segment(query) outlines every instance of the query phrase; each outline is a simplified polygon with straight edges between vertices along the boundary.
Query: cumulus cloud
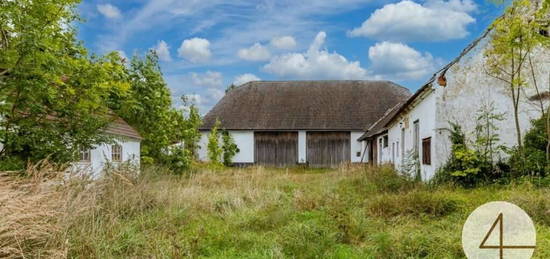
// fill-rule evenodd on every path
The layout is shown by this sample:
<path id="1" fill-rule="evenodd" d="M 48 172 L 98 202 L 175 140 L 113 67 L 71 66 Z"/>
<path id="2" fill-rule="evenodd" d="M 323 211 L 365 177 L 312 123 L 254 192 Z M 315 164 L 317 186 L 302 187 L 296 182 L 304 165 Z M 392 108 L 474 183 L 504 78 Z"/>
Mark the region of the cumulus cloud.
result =
<path id="1" fill-rule="evenodd" d="M 101 4 L 97 5 L 97 10 L 103 15 L 107 18 L 112 19 L 117 19 L 121 17 L 122 16 L 120 11 L 117 7 L 110 4 Z"/>
<path id="2" fill-rule="evenodd" d="M 208 71 L 204 73 L 191 73 L 191 82 L 195 85 L 200 87 L 217 88 L 221 87 L 223 84 L 223 77 L 221 73 L 212 71 Z"/>
<path id="3" fill-rule="evenodd" d="M 194 38 L 188 39 L 183 41 L 178 51 L 178 55 L 183 58 L 184 58 L 193 63 L 199 63 L 207 61 L 211 57 L 210 44 L 208 40 L 201 38 Z"/>
<path id="4" fill-rule="evenodd" d="M 233 83 L 234 85 L 239 86 L 252 81 L 260 81 L 261 79 L 255 75 L 250 73 L 246 73 L 236 77 Z"/>
<path id="5" fill-rule="evenodd" d="M 451 0 L 447 1 L 439 0 L 428 0 L 424 4 L 420 4 L 407 0 L 398 3 L 388 4 L 374 12 L 361 26 L 350 31 L 348 35 L 354 37 L 364 36 L 381 40 L 398 41 L 444 41 L 454 39 L 464 38 L 468 35 L 467 26 L 476 20 L 469 14 L 478 8 L 472 0 Z"/>
<path id="6" fill-rule="evenodd" d="M 268 49 L 259 43 L 255 43 L 255 44 L 248 48 L 238 50 L 238 56 L 242 59 L 250 61 L 263 61 L 268 60 L 271 56 L 271 54 Z"/>
<path id="7" fill-rule="evenodd" d="M 365 79 L 368 75 L 367 71 L 361 67 L 360 62 L 353 62 L 349 61 L 343 56 L 335 52 L 330 53 L 325 49 L 321 49 L 325 43 L 326 33 L 321 31 L 317 35 L 313 42 L 305 53 L 292 53 L 286 54 L 272 58 L 270 62 L 262 68 L 267 72 L 288 78 L 305 79 Z"/>
<path id="8" fill-rule="evenodd" d="M 157 43 L 157 45 L 152 49 L 154 50 L 161 61 L 171 61 L 170 50 L 169 52 L 170 47 L 168 45 L 165 41 L 162 40 Z"/>
<path id="9" fill-rule="evenodd" d="M 370 69 L 376 76 L 374 77 L 381 79 L 404 80 L 413 80 L 420 79 L 430 74 L 435 72 L 437 66 L 441 64 L 442 62 L 433 58 L 428 52 L 423 54 L 412 48 L 406 45 L 401 43 L 381 42 L 369 48 L 368 56 L 371 63 Z"/>
<path id="10" fill-rule="evenodd" d="M 296 43 L 295 39 L 291 36 L 284 36 L 280 37 L 277 37 L 272 39 L 271 42 L 271 46 L 272 44 L 275 48 L 282 49 L 291 49 L 295 48 L 297 44 Z"/>

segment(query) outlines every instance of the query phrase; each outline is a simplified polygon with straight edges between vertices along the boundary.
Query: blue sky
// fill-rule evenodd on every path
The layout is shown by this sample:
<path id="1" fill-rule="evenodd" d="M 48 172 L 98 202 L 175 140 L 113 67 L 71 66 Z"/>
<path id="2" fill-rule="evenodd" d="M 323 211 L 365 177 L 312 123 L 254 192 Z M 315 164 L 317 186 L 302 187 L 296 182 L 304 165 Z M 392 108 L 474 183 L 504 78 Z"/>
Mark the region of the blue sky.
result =
<path id="1" fill-rule="evenodd" d="M 78 25 L 79 37 L 92 52 L 102 54 L 112 51 L 119 51 L 124 56 L 141 55 L 154 48 L 160 57 L 162 70 L 177 104 L 179 96 L 187 95 L 197 103 L 202 113 L 206 113 L 223 95 L 227 86 L 233 83 L 238 84 L 253 80 L 329 80 L 352 79 L 391 80 L 414 91 L 430 78 L 433 73 L 456 56 L 502 12 L 502 7 L 480 0 L 416 0 L 412 1 L 366 0 L 225 0 L 93 0 L 84 2 L 78 7 L 84 22 Z"/>

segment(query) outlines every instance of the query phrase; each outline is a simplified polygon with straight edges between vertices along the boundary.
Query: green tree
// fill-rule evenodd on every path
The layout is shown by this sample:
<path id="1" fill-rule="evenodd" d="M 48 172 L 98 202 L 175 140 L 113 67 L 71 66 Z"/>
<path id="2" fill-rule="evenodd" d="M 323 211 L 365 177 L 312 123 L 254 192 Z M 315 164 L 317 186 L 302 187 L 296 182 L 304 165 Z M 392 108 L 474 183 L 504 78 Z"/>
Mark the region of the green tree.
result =
<path id="1" fill-rule="evenodd" d="M 523 155 L 523 150 L 522 133 L 519 116 L 521 95 L 524 88 L 529 86 L 526 77 L 526 66 L 531 54 L 536 47 L 541 45 L 540 22 L 536 18 L 541 10 L 538 1 L 522 0 L 516 0 L 506 9 L 503 16 L 495 20 L 491 26 L 492 30 L 490 41 L 490 46 L 485 52 L 487 59 L 486 58 L 487 71 L 489 75 L 505 83 L 511 98 L 512 102 L 518 150 Z M 549 0 L 544 0 L 546 6 Z"/>
<path id="2" fill-rule="evenodd" d="M 172 107 L 171 94 L 169 89 L 163 78 L 158 62 L 158 58 L 154 52 L 149 52 L 142 58 L 136 55 L 132 58 L 127 71 L 131 87 L 126 94 L 112 95 L 110 106 L 114 110 L 131 125 L 138 130 L 143 138 L 141 147 L 142 161 L 148 163 L 162 162 L 169 146 L 183 141 L 185 132 L 185 121 L 182 113 Z"/>
<path id="3" fill-rule="evenodd" d="M 223 160 L 223 164 L 226 166 L 231 166 L 233 161 L 233 157 L 240 151 L 238 147 L 235 143 L 234 140 L 230 134 L 226 129 L 222 133 L 222 140 Z"/>
<path id="4" fill-rule="evenodd" d="M 198 159 L 198 151 L 200 148 L 199 142 L 201 137 L 201 132 L 200 134 L 199 128 L 202 123 L 202 119 L 198 109 L 194 103 L 190 103 L 188 99 L 184 96 L 181 97 L 182 101 L 184 105 L 188 111 L 188 114 L 185 125 L 186 124 L 184 132 L 184 137 L 185 149 L 189 151 L 193 159 Z"/>
<path id="5" fill-rule="evenodd" d="M 34 162 L 47 157 L 56 162 L 72 161 L 80 147 L 86 148 L 98 143 L 106 141 L 105 137 L 97 133 L 108 124 L 110 118 L 106 105 L 107 97 L 113 92 L 124 92 L 128 87 L 124 74 L 124 68 L 120 59 L 114 54 L 103 57 L 89 56 L 82 44 L 75 39 L 76 32 L 70 25 L 78 19 L 75 9 L 79 1 L 75 0 L 20 0 L 16 1 L 0 1 L 0 142 L 4 143 L 4 148 L 0 153 L 0 160 L 8 159 L 19 161 L 19 165 L 28 162 Z"/>
<path id="6" fill-rule="evenodd" d="M 220 145 L 219 141 L 220 135 L 219 131 L 221 124 L 220 120 L 216 120 L 214 126 L 211 130 L 208 137 L 208 146 L 207 144 L 208 157 L 211 163 L 215 165 L 220 165 L 221 163 L 221 158 L 223 151 Z"/>

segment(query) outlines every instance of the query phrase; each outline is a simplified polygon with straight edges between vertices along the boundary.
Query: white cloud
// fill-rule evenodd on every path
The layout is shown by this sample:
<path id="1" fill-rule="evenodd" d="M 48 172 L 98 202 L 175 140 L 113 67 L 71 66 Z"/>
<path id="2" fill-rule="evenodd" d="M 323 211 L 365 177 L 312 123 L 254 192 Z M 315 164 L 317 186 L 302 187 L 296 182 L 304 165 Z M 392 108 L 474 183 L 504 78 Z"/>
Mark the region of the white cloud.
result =
<path id="1" fill-rule="evenodd" d="M 239 86 L 252 81 L 260 81 L 261 79 L 255 75 L 250 73 L 246 73 L 236 77 L 233 83 L 234 85 Z"/>
<path id="2" fill-rule="evenodd" d="M 291 49 L 295 48 L 297 44 L 296 43 L 295 39 L 291 36 L 284 36 L 280 37 L 277 37 L 272 39 L 270 44 L 279 49 Z"/>
<path id="3" fill-rule="evenodd" d="M 110 4 L 99 4 L 101 5 L 97 5 L 97 9 L 101 14 L 110 19 L 117 19 L 121 17 L 122 17 L 122 15 L 120 11 L 117 7 Z"/>
<path id="4" fill-rule="evenodd" d="M 349 61 L 344 57 L 336 52 L 330 53 L 326 50 L 321 48 L 324 44 L 326 37 L 326 32 L 319 32 L 313 42 L 305 53 L 290 53 L 274 57 L 268 64 L 264 66 L 264 71 L 287 78 L 306 79 L 364 79 L 368 77 L 367 71 L 360 66 L 360 61 L 353 62 Z"/>
<path id="5" fill-rule="evenodd" d="M 199 63 L 207 61 L 211 57 L 210 44 L 208 40 L 201 38 L 194 38 L 188 39 L 183 41 L 178 51 L 179 56 L 184 58 L 193 63 Z"/>
<path id="6" fill-rule="evenodd" d="M 368 55 L 371 62 L 370 70 L 376 75 L 375 77 L 379 79 L 404 80 L 414 80 L 421 79 L 426 76 L 435 72 L 437 66 L 441 64 L 441 61 L 435 59 L 428 53 L 423 54 L 412 48 L 406 45 L 401 43 L 381 42 L 369 48 L 369 52 Z"/>
<path id="7" fill-rule="evenodd" d="M 468 35 L 467 26 L 476 21 L 469 13 L 475 11 L 477 7 L 472 0 L 452 0 L 448 1 L 438 0 L 428 0 L 423 5 L 407 0 L 398 3 L 386 5 L 380 9 L 376 10 L 360 27 L 348 32 L 348 36 L 357 37 L 362 36 L 369 37 L 381 40 L 398 41 L 446 41 L 446 40 L 463 38 Z"/>
<path id="8" fill-rule="evenodd" d="M 170 48 L 166 42 L 162 40 L 158 42 L 158 44 L 152 49 L 154 50 L 161 61 L 171 61 Z"/>
<path id="9" fill-rule="evenodd" d="M 218 88 L 222 86 L 223 84 L 223 77 L 221 73 L 212 71 L 208 71 L 206 72 L 201 74 L 197 73 L 191 73 L 191 80 L 194 85 L 202 87 L 214 88 Z"/>
<path id="10" fill-rule="evenodd" d="M 189 102 L 193 103 L 194 104 L 199 105 L 199 106 L 203 104 L 203 101 L 201 95 L 197 94 L 187 94 L 185 96 Z"/>
<path id="11" fill-rule="evenodd" d="M 268 49 L 259 43 L 255 43 L 255 44 L 248 48 L 238 50 L 238 56 L 242 59 L 250 61 L 263 61 L 268 60 L 271 56 L 271 54 Z"/>

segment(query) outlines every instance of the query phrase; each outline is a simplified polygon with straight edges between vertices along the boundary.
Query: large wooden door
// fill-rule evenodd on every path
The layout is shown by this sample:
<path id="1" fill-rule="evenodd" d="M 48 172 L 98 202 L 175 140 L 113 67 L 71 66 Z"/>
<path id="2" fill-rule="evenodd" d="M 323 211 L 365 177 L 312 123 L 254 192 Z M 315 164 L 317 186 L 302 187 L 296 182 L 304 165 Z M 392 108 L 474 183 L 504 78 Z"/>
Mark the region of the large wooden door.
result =
<path id="1" fill-rule="evenodd" d="M 312 167 L 335 167 L 345 162 L 350 162 L 350 132 L 307 132 L 307 160 Z"/>
<path id="2" fill-rule="evenodd" d="M 297 165 L 298 156 L 298 132 L 254 132 L 255 150 L 255 160 L 256 164 L 281 167 Z"/>

